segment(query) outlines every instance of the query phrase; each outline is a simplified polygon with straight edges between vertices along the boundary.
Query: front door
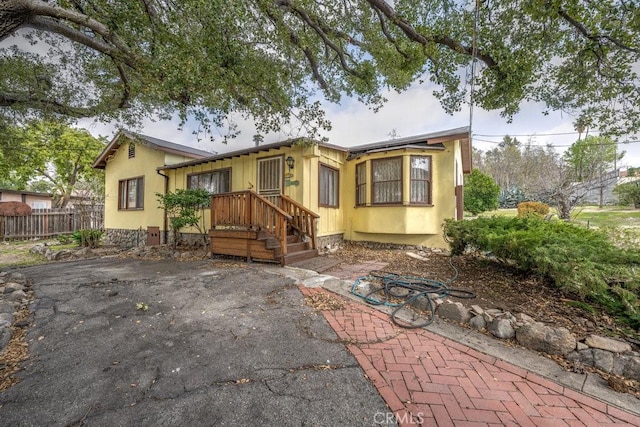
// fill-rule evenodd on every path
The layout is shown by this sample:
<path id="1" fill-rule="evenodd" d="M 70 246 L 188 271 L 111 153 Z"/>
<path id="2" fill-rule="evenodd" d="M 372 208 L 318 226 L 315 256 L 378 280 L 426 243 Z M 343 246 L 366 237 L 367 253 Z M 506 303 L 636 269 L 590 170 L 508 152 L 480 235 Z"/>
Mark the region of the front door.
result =
<path id="1" fill-rule="evenodd" d="M 279 206 L 278 198 L 282 194 L 283 182 L 283 156 L 276 156 L 278 157 L 273 157 L 258 159 L 257 170 L 258 175 L 257 184 L 257 193 L 266 198 L 277 206 Z"/>

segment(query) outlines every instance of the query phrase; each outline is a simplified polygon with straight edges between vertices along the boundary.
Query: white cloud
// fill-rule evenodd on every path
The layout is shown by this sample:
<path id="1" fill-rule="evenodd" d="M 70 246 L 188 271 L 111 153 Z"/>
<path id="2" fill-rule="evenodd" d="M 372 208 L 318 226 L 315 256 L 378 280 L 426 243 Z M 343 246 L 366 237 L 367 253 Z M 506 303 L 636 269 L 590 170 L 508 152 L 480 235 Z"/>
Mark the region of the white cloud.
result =
<path id="1" fill-rule="evenodd" d="M 398 136 L 408 136 L 469 125 L 469 114 L 468 107 L 452 116 L 444 112 L 438 101 L 432 94 L 433 87 L 429 85 L 415 85 L 402 93 L 390 92 L 385 94 L 389 101 L 376 114 L 367 106 L 353 99 L 344 99 L 340 105 L 325 103 L 326 117 L 332 121 L 332 130 L 325 134 L 331 143 L 344 146 L 350 146 L 390 139 L 389 135 L 394 129 Z M 482 150 L 494 148 L 504 135 L 515 135 L 524 142 L 530 139 L 534 144 L 544 146 L 549 143 L 562 152 L 579 137 L 573 127 L 574 118 L 559 112 L 552 112 L 545 116 L 543 106 L 533 103 L 525 103 L 510 124 L 496 111 L 487 111 L 476 108 L 473 115 L 474 146 Z M 209 151 L 226 152 L 254 146 L 253 137 L 255 130 L 253 123 L 240 117 L 233 117 L 242 134 L 225 145 L 221 141 L 221 135 L 214 135 L 214 142 L 210 142 L 209 135 L 192 133 L 198 129 L 194 122 L 188 122 L 181 131 L 178 120 L 155 122 L 146 118 L 137 131 L 155 137 Z M 620 145 L 627 153 L 620 164 L 624 166 L 640 166 L 640 143 Z M 112 135 L 116 128 L 114 124 L 92 123 L 86 120 L 79 123 L 95 135 Z M 266 135 L 264 143 L 274 142 L 289 137 L 292 129 L 284 129 L 281 133 Z"/>

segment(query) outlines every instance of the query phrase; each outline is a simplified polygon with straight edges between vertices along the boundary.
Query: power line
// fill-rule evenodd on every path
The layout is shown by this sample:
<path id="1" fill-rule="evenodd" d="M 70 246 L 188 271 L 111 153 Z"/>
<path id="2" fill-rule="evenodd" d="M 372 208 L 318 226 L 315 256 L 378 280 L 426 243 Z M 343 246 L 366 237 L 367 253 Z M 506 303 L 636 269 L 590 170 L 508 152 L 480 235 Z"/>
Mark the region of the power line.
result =
<path id="1" fill-rule="evenodd" d="M 529 145 L 539 147 L 543 147 L 564 148 L 570 147 L 574 144 L 555 144 L 547 143 L 545 144 L 527 144 Z M 495 144 L 500 144 L 504 141 L 495 141 L 478 138 L 473 138 L 473 141 L 485 142 Z M 613 142 L 617 145 L 624 145 L 636 143 L 640 143 L 640 140 L 633 140 L 629 141 L 621 141 Z M 604 146 L 606 145 L 610 145 L 613 143 L 597 143 L 596 145 L 600 145 Z"/>
<path id="2" fill-rule="evenodd" d="M 474 134 L 474 136 L 489 137 L 502 137 L 506 136 L 517 137 L 521 137 L 544 136 L 553 136 L 572 135 L 579 134 L 579 132 L 574 131 L 572 132 L 546 133 L 522 134 Z M 595 133 L 599 133 L 599 131 L 589 131 Z"/>

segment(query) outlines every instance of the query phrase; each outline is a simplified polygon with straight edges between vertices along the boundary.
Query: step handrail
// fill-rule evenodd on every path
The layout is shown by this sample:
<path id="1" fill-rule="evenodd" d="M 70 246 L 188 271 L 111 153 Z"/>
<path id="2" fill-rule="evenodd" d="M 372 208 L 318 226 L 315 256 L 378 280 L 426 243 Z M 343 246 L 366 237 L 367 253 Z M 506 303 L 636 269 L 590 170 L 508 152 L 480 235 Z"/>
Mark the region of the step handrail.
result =
<path id="1" fill-rule="evenodd" d="M 280 206 L 291 218 L 290 222 L 291 226 L 304 236 L 310 237 L 312 249 L 317 249 L 316 222 L 320 216 L 307 208 L 293 199 L 285 195 L 280 195 Z"/>
<path id="2" fill-rule="evenodd" d="M 250 190 L 215 194 L 211 196 L 211 226 L 213 230 L 219 226 L 234 226 L 265 230 L 280 242 L 281 263 L 285 262 L 284 258 L 287 253 L 287 224 L 293 220 L 292 216 L 262 196 Z"/>

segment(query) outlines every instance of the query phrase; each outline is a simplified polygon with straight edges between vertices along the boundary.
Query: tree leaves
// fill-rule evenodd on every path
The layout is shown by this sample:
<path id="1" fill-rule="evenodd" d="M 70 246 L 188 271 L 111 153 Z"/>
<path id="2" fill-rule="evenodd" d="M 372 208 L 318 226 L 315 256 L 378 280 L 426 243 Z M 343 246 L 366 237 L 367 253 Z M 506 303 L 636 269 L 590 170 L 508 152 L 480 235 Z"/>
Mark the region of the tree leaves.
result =
<path id="1" fill-rule="evenodd" d="M 71 127 L 62 122 L 42 121 L 33 121 L 23 126 L 12 126 L 0 122 L 0 160 L 0 181 L 10 182 L 14 188 L 40 190 L 47 188 L 58 198 L 58 207 L 64 207 L 75 189 L 80 183 L 90 181 L 95 178 L 102 180 L 102 172 L 92 168 L 93 162 L 105 146 L 105 141 L 93 137 L 88 131 Z"/>
<path id="2" fill-rule="evenodd" d="M 613 135 L 631 134 L 640 131 L 640 96 L 638 68 L 640 61 L 640 6 L 635 2 L 595 2 L 587 0 L 498 0 L 475 2 L 428 0 L 374 0 L 319 1 L 315 0 L 181 1 L 98 0 L 54 3 L 38 0 L 4 2 L 0 14 L 0 40 L 4 40 L 0 65 L 0 114 L 23 117 L 44 116 L 96 117 L 134 122 L 153 114 L 168 117 L 177 113 L 184 121 L 194 116 L 205 128 L 222 127 L 233 113 L 254 118 L 261 133 L 281 129 L 283 124 L 296 123 L 311 137 L 328 127 L 321 110 L 314 106 L 320 94 L 334 103 L 344 96 L 356 97 L 376 108 L 384 101 L 380 93 L 387 88 L 404 91 L 412 82 L 428 80 L 441 87 L 435 93 L 447 112 L 457 111 L 468 98 L 470 88 L 464 78 L 474 55 L 479 60 L 474 102 L 486 109 L 499 109 L 506 118 L 513 116 L 524 102 L 543 102 L 547 107 L 589 119 L 599 129 Z M 479 7 L 476 33 L 474 4 Z M 27 48 L 25 41 L 36 44 Z"/>

